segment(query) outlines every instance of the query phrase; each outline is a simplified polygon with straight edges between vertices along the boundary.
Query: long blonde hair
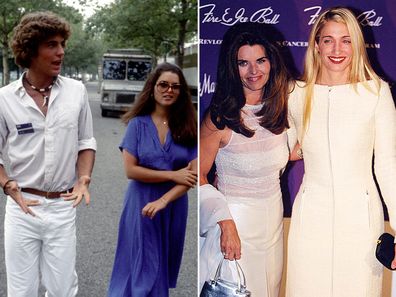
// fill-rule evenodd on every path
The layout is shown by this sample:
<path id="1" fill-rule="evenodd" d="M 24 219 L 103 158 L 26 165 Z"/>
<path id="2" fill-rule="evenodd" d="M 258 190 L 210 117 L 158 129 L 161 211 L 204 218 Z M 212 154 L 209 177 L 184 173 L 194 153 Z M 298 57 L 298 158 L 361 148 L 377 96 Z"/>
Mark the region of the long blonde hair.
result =
<path id="1" fill-rule="evenodd" d="M 326 10 L 319 16 L 312 28 L 309 39 L 305 58 L 304 69 L 302 79 L 305 83 L 306 88 L 303 118 L 303 131 L 305 132 L 309 125 L 312 107 L 312 102 L 314 86 L 321 71 L 322 64 L 319 54 L 314 45 L 319 41 L 319 37 L 322 29 L 327 22 L 332 21 L 345 24 L 349 32 L 351 39 L 352 50 L 353 52 L 349 77 L 349 83 L 353 84 L 356 91 L 357 82 L 363 82 L 365 87 L 369 90 L 373 92 L 370 88 L 366 81 L 373 80 L 377 87 L 377 93 L 381 84 L 379 78 L 370 65 L 366 50 L 364 38 L 358 22 L 354 14 L 349 9 L 341 7 L 334 7 Z"/>

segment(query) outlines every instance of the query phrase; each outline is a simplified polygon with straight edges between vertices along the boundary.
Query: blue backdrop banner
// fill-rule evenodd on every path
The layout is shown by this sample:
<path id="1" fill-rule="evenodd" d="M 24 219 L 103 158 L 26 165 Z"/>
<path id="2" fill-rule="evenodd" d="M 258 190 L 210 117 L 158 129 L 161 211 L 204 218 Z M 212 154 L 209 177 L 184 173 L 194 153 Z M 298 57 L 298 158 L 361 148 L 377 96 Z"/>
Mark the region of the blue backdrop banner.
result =
<path id="1" fill-rule="evenodd" d="M 390 83 L 395 99 L 396 61 L 394 56 L 396 52 L 396 0 L 385 0 L 369 1 L 365 0 L 323 1 L 311 0 L 307 1 L 295 0 L 235 0 L 231 1 L 221 0 L 200 0 L 199 21 L 200 53 L 199 57 L 200 69 L 200 113 L 201 119 L 210 101 L 215 88 L 218 55 L 223 36 L 227 29 L 234 24 L 246 22 L 253 22 L 273 25 L 280 33 L 276 42 L 280 45 L 290 71 L 297 78 L 301 73 L 309 34 L 312 25 L 324 9 L 335 6 L 344 6 L 353 10 L 359 21 L 363 30 L 367 49 L 373 68 L 382 78 Z M 292 203 L 300 185 L 303 172 L 303 163 L 299 161 L 288 166 L 282 180 L 282 188 L 284 195 L 285 215 L 290 216 Z"/>

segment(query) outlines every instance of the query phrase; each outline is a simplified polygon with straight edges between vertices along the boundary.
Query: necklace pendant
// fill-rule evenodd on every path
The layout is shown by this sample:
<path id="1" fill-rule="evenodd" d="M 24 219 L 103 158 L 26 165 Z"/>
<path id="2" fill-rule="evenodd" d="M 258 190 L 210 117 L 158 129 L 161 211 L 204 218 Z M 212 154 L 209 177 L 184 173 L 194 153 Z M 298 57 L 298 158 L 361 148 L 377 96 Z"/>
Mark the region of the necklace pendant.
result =
<path id="1" fill-rule="evenodd" d="M 44 101 L 42 105 L 42 107 L 48 106 L 49 97 L 45 95 L 43 97 Z"/>

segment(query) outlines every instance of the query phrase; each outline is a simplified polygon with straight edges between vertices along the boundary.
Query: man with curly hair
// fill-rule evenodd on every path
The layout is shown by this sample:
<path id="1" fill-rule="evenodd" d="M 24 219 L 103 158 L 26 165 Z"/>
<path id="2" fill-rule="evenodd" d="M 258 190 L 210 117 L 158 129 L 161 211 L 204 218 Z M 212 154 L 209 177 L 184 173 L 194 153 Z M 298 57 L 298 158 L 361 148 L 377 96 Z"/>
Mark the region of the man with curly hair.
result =
<path id="1" fill-rule="evenodd" d="M 7 197 L 4 228 L 5 236 L 5 256 L 7 272 L 7 288 L 9 297 L 37 297 L 41 274 L 47 297 L 71 297 L 77 295 L 78 288 L 75 268 L 76 246 L 75 208 L 84 198 L 87 205 L 90 199 L 88 188 L 94 162 L 96 145 L 92 130 L 92 118 L 86 89 L 82 83 L 59 75 L 61 71 L 66 41 L 70 35 L 70 26 L 65 20 L 50 12 L 34 12 L 24 16 L 14 30 L 12 47 L 16 63 L 25 70 L 20 79 L 0 89 L 0 183 Z M 9 161 L 9 170 L 5 170 L 3 156 L 7 154 Z"/>

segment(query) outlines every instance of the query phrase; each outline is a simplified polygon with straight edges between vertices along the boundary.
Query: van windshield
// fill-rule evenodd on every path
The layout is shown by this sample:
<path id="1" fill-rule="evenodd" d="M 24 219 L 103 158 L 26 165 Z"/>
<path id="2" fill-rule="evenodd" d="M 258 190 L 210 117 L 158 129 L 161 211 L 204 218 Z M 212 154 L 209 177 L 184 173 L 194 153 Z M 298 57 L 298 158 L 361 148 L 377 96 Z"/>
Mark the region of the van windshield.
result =
<path id="1" fill-rule="evenodd" d="M 112 80 L 125 80 L 126 74 L 126 61 L 122 60 L 104 60 L 103 63 L 103 79 Z"/>
<path id="2" fill-rule="evenodd" d="M 128 61 L 128 80 L 137 81 L 145 81 L 151 69 L 151 64 L 150 62 L 142 61 Z"/>

